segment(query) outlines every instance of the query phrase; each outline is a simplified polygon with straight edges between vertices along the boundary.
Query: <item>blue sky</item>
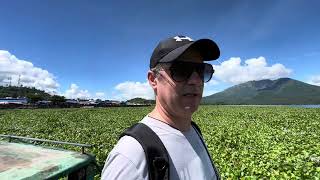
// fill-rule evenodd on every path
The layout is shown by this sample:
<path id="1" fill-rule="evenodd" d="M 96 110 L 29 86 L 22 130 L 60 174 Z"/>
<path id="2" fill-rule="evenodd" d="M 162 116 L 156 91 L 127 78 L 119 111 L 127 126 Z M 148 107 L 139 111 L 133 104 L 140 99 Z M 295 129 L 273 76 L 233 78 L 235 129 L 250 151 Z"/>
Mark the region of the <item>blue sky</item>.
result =
<path id="1" fill-rule="evenodd" d="M 198 1 L 194 0 L 178 1 L 94 1 L 70 0 L 66 1 L 36 0 L 23 1 L 13 0 L 2 0 L 0 8 L 0 85 L 18 85 L 31 86 L 71 98 L 95 98 L 124 100 L 139 96 L 146 98 L 152 98 L 153 94 L 146 81 L 146 77 L 150 57 L 154 48 L 161 39 L 178 35 L 186 35 L 194 39 L 205 38 L 213 39 L 220 46 L 221 54 L 219 61 L 211 62 L 216 70 L 213 80 L 205 86 L 205 96 L 220 91 L 233 85 L 251 80 L 270 79 L 276 79 L 282 77 L 288 77 L 316 85 L 320 85 L 320 27 L 319 14 L 320 2 L 315 0 L 247 1 L 221 1 Z"/>

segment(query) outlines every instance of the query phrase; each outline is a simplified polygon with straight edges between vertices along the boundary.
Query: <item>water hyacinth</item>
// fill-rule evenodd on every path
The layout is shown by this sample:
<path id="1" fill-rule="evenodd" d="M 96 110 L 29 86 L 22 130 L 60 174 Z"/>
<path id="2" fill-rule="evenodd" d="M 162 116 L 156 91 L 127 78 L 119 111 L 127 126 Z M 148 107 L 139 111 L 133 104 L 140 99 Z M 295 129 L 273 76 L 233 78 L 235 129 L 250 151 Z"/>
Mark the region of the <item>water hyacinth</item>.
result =
<path id="1" fill-rule="evenodd" d="M 210 106 L 200 106 L 199 111 L 194 114 L 193 119 L 201 129 L 208 146 L 209 151 L 220 172 L 223 179 L 310 179 L 320 177 L 320 109 L 313 109 L 282 107 L 266 107 Z M 25 110 L 0 110 L 0 134 L 7 134 L 63 141 L 83 143 L 94 145 L 88 151 L 96 155 L 97 162 L 102 166 L 108 154 L 116 143 L 121 132 L 131 125 L 141 120 L 154 107 L 124 107 L 120 108 L 78 109 L 47 109 Z M 49 145 L 79 151 L 81 150 L 75 147 L 58 145 Z"/>

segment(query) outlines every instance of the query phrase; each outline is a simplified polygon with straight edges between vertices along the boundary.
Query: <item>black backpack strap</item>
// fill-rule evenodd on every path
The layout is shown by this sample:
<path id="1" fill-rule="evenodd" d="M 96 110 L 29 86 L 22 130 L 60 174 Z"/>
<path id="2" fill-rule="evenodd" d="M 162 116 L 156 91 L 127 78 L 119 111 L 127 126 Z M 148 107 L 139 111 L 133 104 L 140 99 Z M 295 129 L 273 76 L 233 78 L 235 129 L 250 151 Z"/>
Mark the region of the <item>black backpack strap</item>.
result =
<path id="1" fill-rule="evenodd" d="M 120 135 L 120 138 L 125 135 L 130 136 L 136 139 L 141 145 L 144 150 L 147 162 L 148 170 L 149 180 L 168 180 L 169 178 L 169 156 L 167 151 L 165 147 L 160 139 L 153 130 L 146 125 L 142 123 L 137 123 L 132 126 Z"/>
<path id="2" fill-rule="evenodd" d="M 202 136 L 202 134 L 201 130 L 197 124 L 193 121 L 191 121 L 191 125 L 196 129 L 201 136 Z"/>

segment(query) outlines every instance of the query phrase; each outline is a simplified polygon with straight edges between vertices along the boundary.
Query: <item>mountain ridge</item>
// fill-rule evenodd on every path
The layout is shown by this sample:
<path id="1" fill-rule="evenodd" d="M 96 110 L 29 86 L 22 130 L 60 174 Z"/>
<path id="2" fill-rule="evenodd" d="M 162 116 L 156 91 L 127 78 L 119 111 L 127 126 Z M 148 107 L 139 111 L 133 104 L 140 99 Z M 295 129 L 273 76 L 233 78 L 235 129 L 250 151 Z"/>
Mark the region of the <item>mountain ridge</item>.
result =
<path id="1" fill-rule="evenodd" d="M 218 93 L 213 94 L 209 96 L 203 97 L 202 102 L 204 104 L 263 104 L 320 104 L 320 87 L 289 78 L 280 78 L 276 80 L 267 79 L 256 81 L 250 81 L 230 87 L 223 91 Z"/>

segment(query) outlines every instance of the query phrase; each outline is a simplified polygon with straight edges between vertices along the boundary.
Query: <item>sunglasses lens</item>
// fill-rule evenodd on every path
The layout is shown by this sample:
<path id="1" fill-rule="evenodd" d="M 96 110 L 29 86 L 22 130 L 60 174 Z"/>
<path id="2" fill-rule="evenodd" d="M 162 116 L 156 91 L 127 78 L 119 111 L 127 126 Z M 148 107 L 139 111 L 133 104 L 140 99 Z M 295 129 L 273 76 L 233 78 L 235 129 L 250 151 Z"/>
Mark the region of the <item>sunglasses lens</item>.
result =
<path id="1" fill-rule="evenodd" d="M 192 65 L 191 67 L 189 64 L 185 63 L 173 63 L 170 69 L 171 70 L 171 74 L 173 79 L 178 82 L 186 81 L 192 73 L 193 71 Z"/>
<path id="2" fill-rule="evenodd" d="M 212 65 L 204 63 L 200 63 L 182 62 L 173 62 L 170 68 L 171 75 L 174 81 L 175 80 L 176 82 L 180 82 L 188 80 L 192 74 L 195 70 L 203 81 L 204 82 L 208 82 L 211 78 L 214 71 Z"/>
<path id="3" fill-rule="evenodd" d="M 203 69 L 202 78 L 203 76 L 203 81 L 206 82 L 210 81 L 210 79 L 211 79 L 214 72 L 212 65 L 208 64 L 204 64 Z"/>

